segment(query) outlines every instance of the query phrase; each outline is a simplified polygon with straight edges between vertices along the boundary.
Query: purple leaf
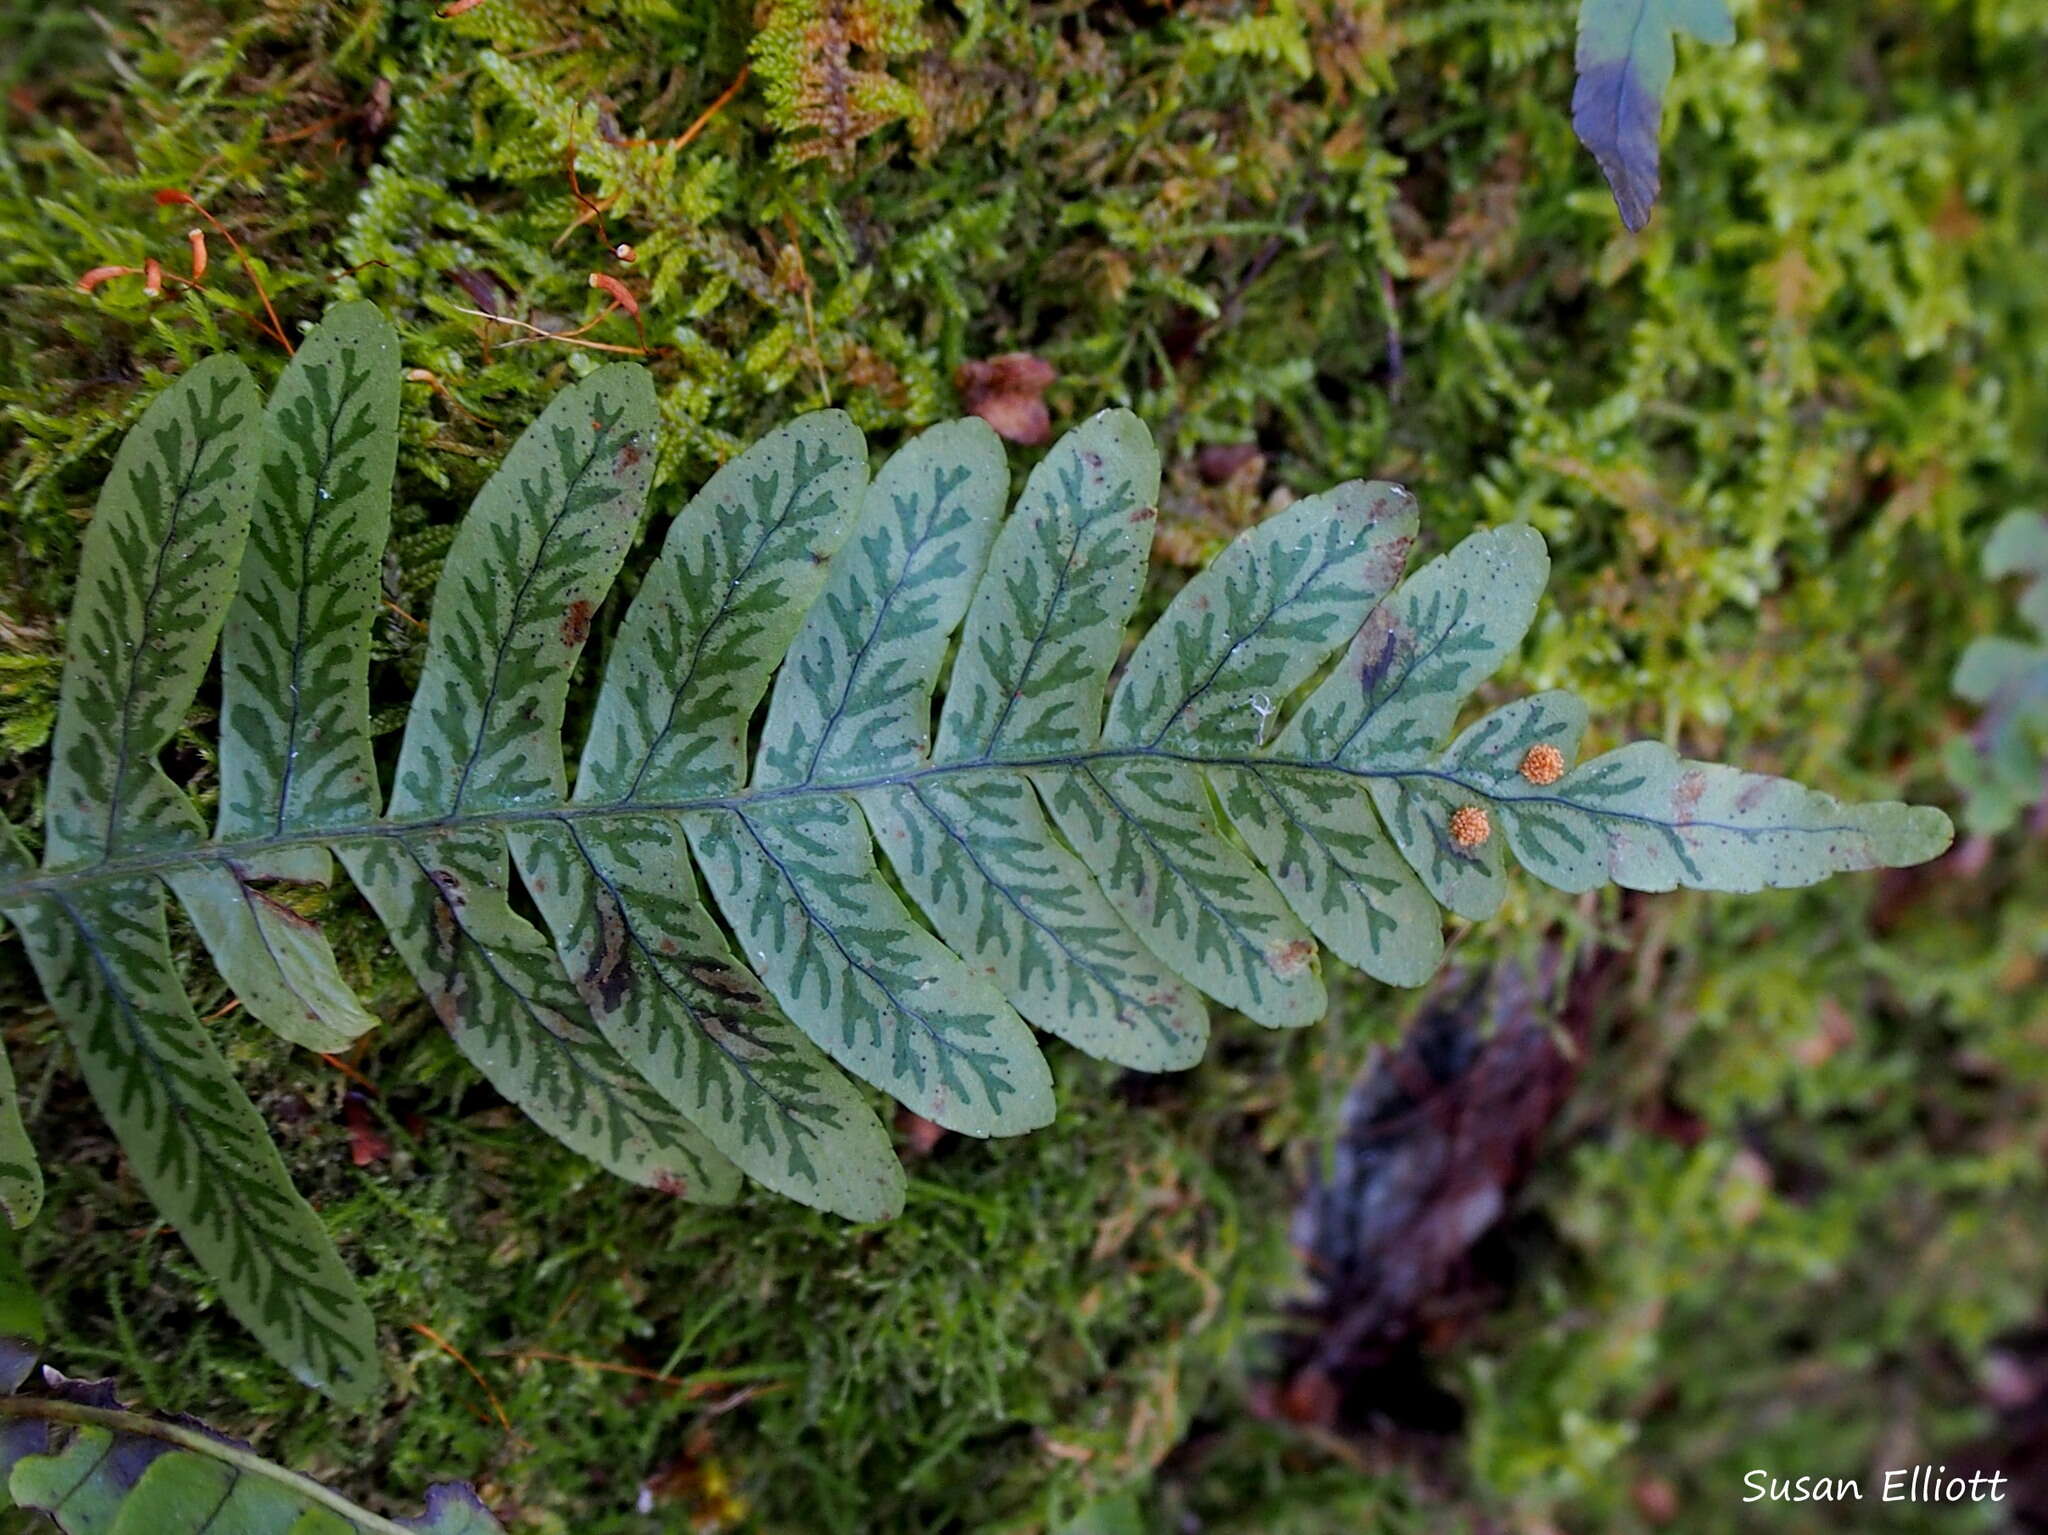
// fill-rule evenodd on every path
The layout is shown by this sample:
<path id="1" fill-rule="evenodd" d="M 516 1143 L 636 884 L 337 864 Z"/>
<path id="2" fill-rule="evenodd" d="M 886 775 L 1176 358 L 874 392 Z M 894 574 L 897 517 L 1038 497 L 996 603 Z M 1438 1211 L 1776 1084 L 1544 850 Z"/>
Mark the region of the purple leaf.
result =
<path id="1" fill-rule="evenodd" d="M 1594 154 L 1609 183 L 1625 227 L 1635 232 L 1645 226 L 1660 189 L 1659 138 L 1664 98 L 1674 67 L 1673 33 L 1680 30 L 1708 43 L 1725 44 L 1733 40 L 1733 25 L 1724 0 L 1581 0 L 1577 54 L 1578 77 L 1573 100 L 1573 124 L 1578 137 Z"/>

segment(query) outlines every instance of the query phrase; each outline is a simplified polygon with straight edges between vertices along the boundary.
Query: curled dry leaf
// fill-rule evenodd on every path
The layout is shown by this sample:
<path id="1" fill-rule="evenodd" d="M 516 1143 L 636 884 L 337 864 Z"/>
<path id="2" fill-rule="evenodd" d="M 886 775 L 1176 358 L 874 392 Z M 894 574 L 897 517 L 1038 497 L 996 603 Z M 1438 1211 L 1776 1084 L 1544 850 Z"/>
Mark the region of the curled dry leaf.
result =
<path id="1" fill-rule="evenodd" d="M 958 369 L 955 380 L 967 412 L 984 420 L 1005 440 L 1025 446 L 1037 446 L 1049 440 L 1051 434 L 1050 415 L 1042 395 L 1058 375 L 1050 364 L 1030 353 L 1012 352 L 984 361 L 967 361 Z"/>

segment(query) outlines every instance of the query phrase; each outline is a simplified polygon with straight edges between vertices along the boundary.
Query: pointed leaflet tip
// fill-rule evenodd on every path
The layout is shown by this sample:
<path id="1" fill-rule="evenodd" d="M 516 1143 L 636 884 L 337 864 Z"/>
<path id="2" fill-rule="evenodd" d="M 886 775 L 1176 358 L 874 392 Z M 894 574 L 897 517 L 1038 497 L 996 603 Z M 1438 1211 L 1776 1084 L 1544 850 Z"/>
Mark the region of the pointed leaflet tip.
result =
<path id="1" fill-rule="evenodd" d="M 1592 759 L 1553 786 L 1536 790 L 1500 771 L 1481 787 L 1504 817 L 1515 854 L 1529 871 L 1555 887 L 1576 893 L 1611 882 L 1633 890 L 1662 891 L 1681 887 L 1738 892 L 1807 886 L 1834 873 L 1921 864 L 1945 851 L 1953 834 L 1941 811 L 1893 802 L 1849 804 L 1785 779 L 1680 758 L 1661 742 L 1639 741 Z M 1465 763 L 1468 778 L 1480 780 L 1481 764 Z"/>
<path id="2" fill-rule="evenodd" d="M 1733 23 L 1724 0 L 1581 0 L 1576 61 L 1578 75 L 1572 106 L 1574 131 L 1596 158 L 1609 183 L 1623 223 L 1632 232 L 1644 228 L 1660 190 L 1658 141 L 1665 95 L 1674 67 L 1673 32 L 1678 31 L 1719 46 L 1734 41 Z"/>

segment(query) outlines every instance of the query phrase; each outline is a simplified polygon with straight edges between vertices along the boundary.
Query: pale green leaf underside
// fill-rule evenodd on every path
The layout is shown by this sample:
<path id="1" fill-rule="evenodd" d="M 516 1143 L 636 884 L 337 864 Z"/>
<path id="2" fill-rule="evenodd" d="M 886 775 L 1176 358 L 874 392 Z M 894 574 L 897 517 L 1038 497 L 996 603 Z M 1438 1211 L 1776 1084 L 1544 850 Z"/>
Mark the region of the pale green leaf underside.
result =
<path id="1" fill-rule="evenodd" d="M 122 443 L 86 535 L 76 597 L 70 619 L 49 779 L 44 862 L 51 869 L 80 865 L 144 848 L 201 841 L 203 828 L 189 801 L 160 768 L 156 757 L 184 719 L 220 632 L 248 529 L 254 469 L 244 449 L 256 423 L 260 399 L 244 367 L 229 358 L 204 361 L 162 394 Z"/>
<path id="2" fill-rule="evenodd" d="M 839 1061 L 934 1122 L 973 1136 L 1016 1133 L 1045 1124 L 1053 1114 L 1050 1072 L 1022 1020 L 986 977 L 975 973 L 920 925 L 879 874 L 867 826 L 851 797 L 832 795 L 692 818 L 689 833 L 728 920 L 788 1014 Z M 859 518 L 797 634 L 772 694 L 755 770 L 755 784 L 768 791 L 848 782 L 915 769 L 928 760 L 932 693 L 953 630 L 967 608 L 1003 509 L 1009 476 L 999 440 L 985 423 L 971 419 L 932 428 L 891 457 L 865 494 Z"/>
<path id="3" fill-rule="evenodd" d="M 769 1187 L 859 1220 L 884 1218 L 901 1210 L 904 1180 L 883 1128 L 856 1091 L 770 1001 L 761 982 L 738 960 L 704 904 L 671 818 L 648 816 L 589 825 L 567 820 L 524 827 L 513 835 L 518 866 L 556 936 L 560 956 L 600 1034 L 632 1069 L 691 1122 L 726 1159 Z"/>
<path id="4" fill-rule="evenodd" d="M 745 728 L 826 577 L 828 565 L 849 532 L 867 483 L 866 447 L 859 431 L 843 412 L 822 410 L 773 432 L 716 474 L 672 523 L 664 550 L 621 623 L 585 747 L 574 796 L 581 803 L 663 799 L 735 789 L 745 781 Z"/>
<path id="5" fill-rule="evenodd" d="M 425 834 L 342 850 L 351 876 L 391 931 L 395 946 L 459 1048 L 504 1095 L 555 1136 L 631 1182 L 721 1203 L 736 1193 L 737 1175 L 690 1124 L 624 1064 L 591 1025 L 550 944 L 508 905 L 506 855 L 497 832 L 484 830 Z"/>
<path id="6" fill-rule="evenodd" d="M 292 1043 L 320 1052 L 342 1051 L 376 1023 L 340 975 L 330 947 L 318 926 L 266 891 L 251 874 L 226 862 L 172 871 L 165 877 L 184 907 L 222 978 L 255 1018 Z"/>
<path id="7" fill-rule="evenodd" d="M 571 673 L 591 630 L 592 621 L 637 528 L 652 467 L 656 407 L 652 384 L 644 370 L 616 364 L 558 396 L 520 439 L 479 496 L 450 550 L 432 605 L 429 649 L 402 745 L 390 807 L 391 819 L 450 817 L 525 804 L 559 804 L 565 796 L 561 723 Z"/>
<path id="8" fill-rule="evenodd" d="M 30 1224 L 41 1210 L 44 1188 L 39 1163 L 22 1118 L 13 1071 L 5 1052 L 0 1050 L 0 1209 L 15 1230 Z"/>
<path id="9" fill-rule="evenodd" d="M 1387 982 L 1421 984 L 1442 956 L 1442 908 L 1477 918 L 1502 900 L 1506 851 L 1554 885 L 1752 889 L 1933 856 L 1948 835 L 1937 811 L 1861 805 L 1636 745 L 1538 782 L 1523 770 L 1533 745 L 1575 756 L 1584 712 L 1567 694 L 1524 699 L 1450 737 L 1473 690 L 1520 647 L 1548 570 L 1542 539 L 1525 526 L 1478 533 L 1403 583 L 1416 506 L 1399 487 L 1353 482 L 1304 500 L 1243 536 L 1179 593 L 1109 687 L 1144 576 L 1160 470 L 1147 431 L 1129 412 L 1105 412 L 1054 444 L 1005 518 L 1008 471 L 996 437 L 978 420 L 933 427 L 869 475 L 861 434 L 837 411 L 800 418 L 730 463 L 676 518 L 615 632 L 571 789 L 561 734 L 572 674 L 642 518 L 656 412 L 645 373 L 606 367 L 563 394 L 513 448 L 456 537 L 433 605 L 430 645 L 388 806 L 378 815 L 361 716 L 367 601 L 388 498 L 387 337 L 369 312 L 344 308 L 310 341 L 271 406 L 259 517 L 235 611 L 225 701 L 239 737 L 217 839 L 206 843 L 153 759 L 198 679 L 189 655 L 126 716 L 73 701 L 74 730 L 127 746 L 134 762 L 115 778 L 70 773 L 44 872 L 0 871 L 0 904 L 38 933 L 49 983 L 120 1117 L 123 1085 L 151 1056 L 204 1036 L 169 996 L 158 880 L 177 891 L 250 1010 L 301 1043 L 330 1048 L 366 1024 L 322 943 L 266 878 L 323 879 L 336 852 L 466 1056 L 543 1127 L 624 1177 L 705 1200 L 732 1198 L 741 1176 L 859 1220 L 900 1210 L 904 1177 L 858 1078 L 962 1134 L 1016 1134 L 1052 1117 L 1051 1075 L 1032 1026 L 1131 1068 L 1178 1069 L 1202 1055 L 1208 995 L 1275 1027 L 1310 1023 L 1326 1007 L 1319 943 Z M 143 541 L 124 533 L 114 582 L 85 583 L 83 622 L 133 631 Z M 301 734 L 269 683 L 298 667 L 318 677 L 334 722 Z M 202 387 L 250 417 L 245 384 L 213 368 L 165 397 L 189 422 Z M 222 459 L 213 544 L 234 540 L 233 464 Z M 126 946 L 95 992 L 83 957 L 118 936 Z M 328 504 L 345 490 L 359 539 L 334 532 Z M 514 910 L 514 869 L 547 931 Z M 137 430 L 160 458 L 181 445 Z"/>
<path id="10" fill-rule="evenodd" d="M 48 997 L 63 1021 L 93 1094 L 118 1136 L 137 1177 L 209 1273 L 230 1310 L 299 1378 L 346 1400 L 361 1400 L 381 1378 L 370 1318 L 319 1219 L 294 1190 L 263 1122 L 190 1005 L 169 949 L 161 889 L 146 878 L 106 882 L 11 910 Z"/>
<path id="11" fill-rule="evenodd" d="M 1076 853 L 1052 833 L 1037 798 L 1018 775 L 986 773 L 868 792 L 862 804 L 894 870 L 952 950 L 988 975 L 1023 1018 L 1095 1055 L 1138 1069 L 1173 1070 L 1199 1060 L 1207 1041 L 1207 1011 L 1198 993 L 1148 950 Z M 1145 426 L 1128 411 L 1108 411 L 1065 435 L 1033 471 L 1014 511 L 996 536 L 966 618 L 941 717 L 937 762 L 1015 761 L 1093 748 L 1098 738 L 1107 680 L 1144 580 L 1156 511 L 1159 463 Z"/>
<path id="12" fill-rule="evenodd" d="M 38 1158 L 23 1120 L 12 1067 L 4 1048 L 0 1046 L 0 1211 L 4 1211 L 10 1226 L 17 1230 L 30 1224 L 40 1211 L 45 1192 Z M 12 825 L 0 820 L 0 878 L 22 878 L 31 872 L 33 864 Z"/>
<path id="13" fill-rule="evenodd" d="M 991 773 L 864 791 L 859 802 L 893 869 L 941 938 L 974 969 L 980 969 L 1028 1022 L 1097 1056 L 1138 1070 L 1182 1069 L 1199 1061 L 1207 1041 L 1208 1015 L 1198 993 L 1145 949 L 1099 888 L 1082 859 L 1053 835 L 1029 785 L 1018 775 Z"/>
<path id="14" fill-rule="evenodd" d="M 397 335 L 372 304 L 352 303 L 334 309 L 288 365 L 264 412 L 255 512 L 237 591 L 222 641 L 224 704 L 220 741 L 221 796 L 216 835 L 225 840 L 361 822 L 377 815 L 379 798 L 369 730 L 368 667 L 370 632 L 379 604 L 379 566 L 388 536 L 399 410 L 400 372 Z M 316 846 L 311 867 L 259 871 L 308 880 L 325 879 L 325 854 Z"/>
<path id="15" fill-rule="evenodd" d="M 377 609 L 377 567 L 387 538 L 399 400 L 398 338 L 374 306 L 357 302 L 334 309 L 288 366 L 264 413 L 253 514 L 236 595 L 222 637 L 221 797 L 215 836 L 222 840 L 270 836 L 375 818 L 379 798 L 370 739 L 367 683 L 370 627 Z M 342 1050 L 375 1023 L 346 986 L 322 932 L 257 887 L 264 878 L 326 884 L 332 873 L 327 851 L 316 845 L 296 845 L 250 867 L 225 863 L 172 874 L 171 883 L 225 981 L 256 1018 L 292 1042 L 319 1051 Z"/>

